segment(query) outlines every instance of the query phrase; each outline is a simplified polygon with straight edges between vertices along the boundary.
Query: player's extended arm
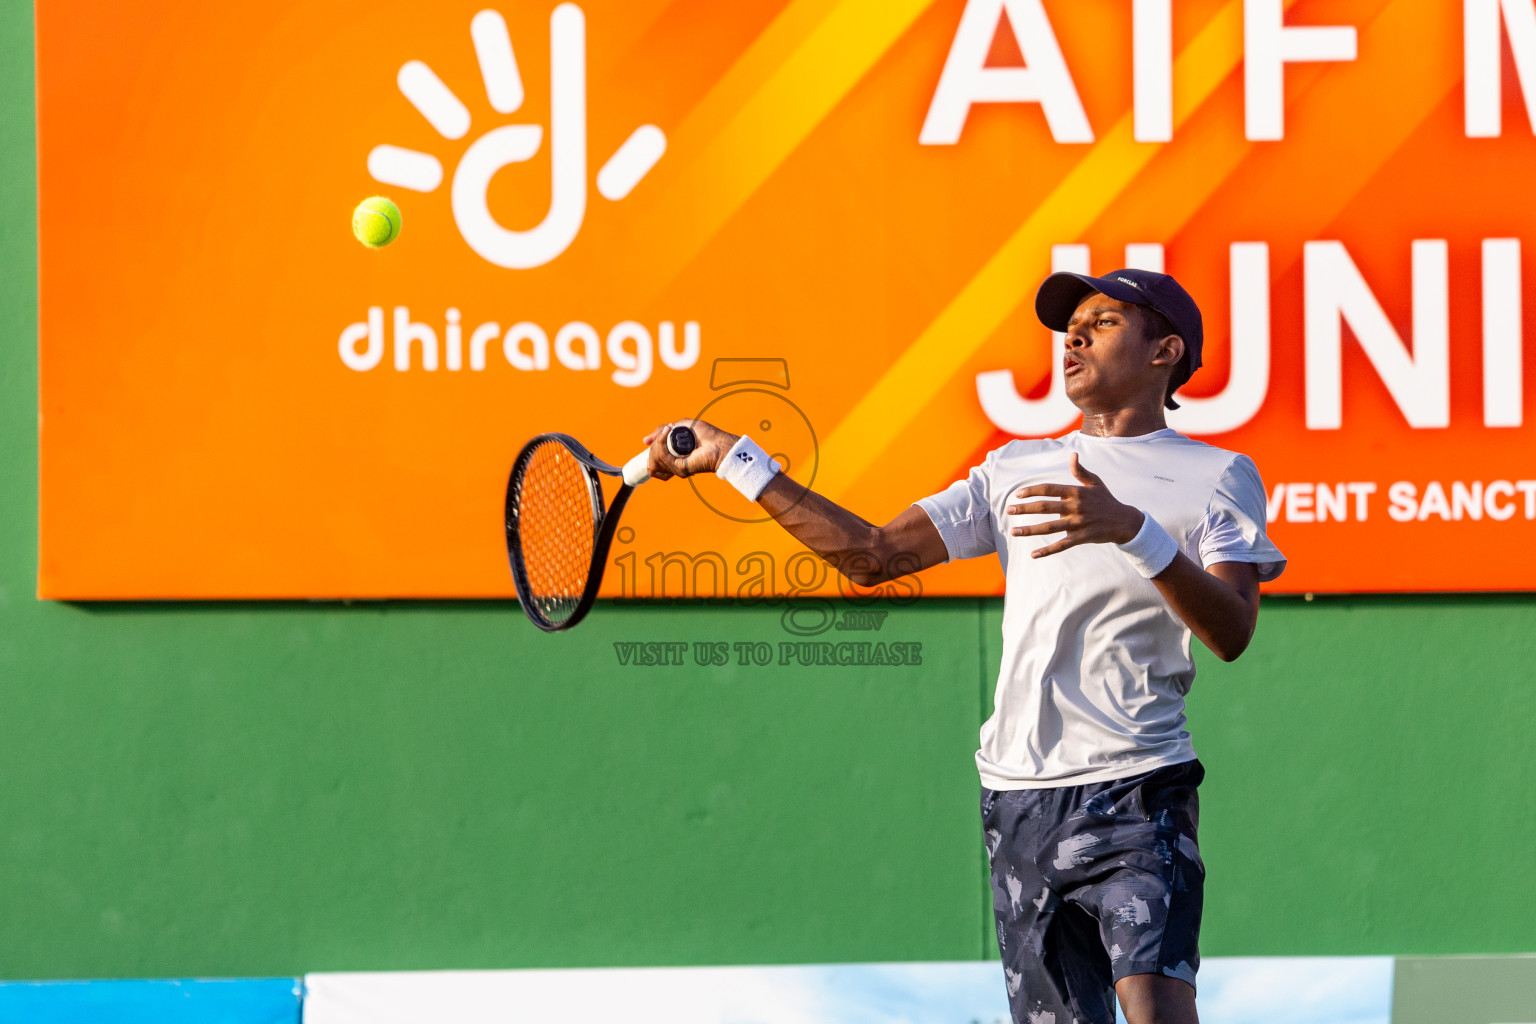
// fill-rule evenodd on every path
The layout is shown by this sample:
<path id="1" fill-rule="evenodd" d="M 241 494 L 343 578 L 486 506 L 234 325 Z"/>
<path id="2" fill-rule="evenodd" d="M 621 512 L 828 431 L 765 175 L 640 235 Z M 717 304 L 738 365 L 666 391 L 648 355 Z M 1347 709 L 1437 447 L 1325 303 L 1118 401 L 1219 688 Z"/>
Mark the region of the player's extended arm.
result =
<path id="1" fill-rule="evenodd" d="M 777 473 L 758 497 L 759 504 L 788 532 L 857 585 L 870 586 L 944 562 L 948 556 L 944 541 L 925 511 L 913 505 L 884 526 L 876 526 L 798 483 L 784 473 Z M 716 471 L 722 458 L 740 438 L 700 420 L 675 421 L 693 428 L 699 445 L 686 459 L 676 459 L 666 450 L 664 442 L 669 423 L 646 436 L 645 442 L 652 445 L 650 467 L 652 476 L 659 479 Z"/>
<path id="2" fill-rule="evenodd" d="M 1208 648 L 1224 661 L 1234 660 L 1247 648 L 1256 627 L 1259 605 L 1258 569 L 1249 563 L 1221 562 L 1204 569 L 1181 552 L 1152 581 L 1175 613 Z M 1046 557 L 1082 543 L 1130 543 L 1142 527 L 1143 512 L 1116 500 L 1100 478 L 1082 468 L 1076 454 L 1071 455 L 1071 470 L 1082 485 L 1036 485 L 1020 489 L 1013 497 L 1019 503 L 1006 507 L 1007 514 L 1056 514 L 1058 519 L 1010 529 L 1013 537 L 1063 533 L 1065 537 L 1032 551 L 1032 557 Z"/>

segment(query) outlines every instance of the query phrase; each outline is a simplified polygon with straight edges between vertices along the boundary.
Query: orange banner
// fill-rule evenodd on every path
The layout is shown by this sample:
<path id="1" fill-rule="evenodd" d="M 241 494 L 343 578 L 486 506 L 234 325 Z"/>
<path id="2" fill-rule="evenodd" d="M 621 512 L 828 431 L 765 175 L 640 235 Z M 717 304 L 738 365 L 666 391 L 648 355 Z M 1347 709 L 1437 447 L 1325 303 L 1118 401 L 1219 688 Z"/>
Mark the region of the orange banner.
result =
<path id="1" fill-rule="evenodd" d="M 188 4 L 42 0 L 37 3 L 41 312 L 41 596 L 51 598 L 503 597 L 512 594 L 502 535 L 502 490 L 514 453 L 535 432 L 564 430 L 616 464 L 658 423 L 695 414 L 754 437 L 819 492 L 877 523 L 951 482 L 1006 440 L 1072 430 L 1051 335 L 1032 316 L 1033 289 L 1051 269 L 1166 268 L 1202 303 L 1207 356 L 1171 426 L 1255 457 L 1270 492 L 1271 532 L 1291 562 L 1276 591 L 1514 590 L 1536 584 L 1536 448 L 1524 416 L 1533 379 L 1523 360 L 1536 162 L 1536 0 L 771 0 L 473 4 L 340 1 Z M 628 506 L 604 587 L 609 596 L 832 592 L 837 582 L 757 509 L 715 479 L 647 485 Z M 373 193 L 391 196 L 404 214 L 399 240 L 370 252 L 349 234 L 352 206 Z M 995 561 L 942 566 L 903 586 L 932 594 L 1000 593 Z"/>

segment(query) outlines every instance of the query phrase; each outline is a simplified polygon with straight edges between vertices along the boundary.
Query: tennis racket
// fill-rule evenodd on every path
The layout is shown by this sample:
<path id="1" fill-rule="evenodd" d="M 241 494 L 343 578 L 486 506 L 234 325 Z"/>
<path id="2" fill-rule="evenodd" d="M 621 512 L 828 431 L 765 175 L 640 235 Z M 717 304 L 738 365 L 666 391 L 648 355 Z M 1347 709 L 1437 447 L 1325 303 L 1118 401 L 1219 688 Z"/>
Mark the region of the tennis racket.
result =
<path id="1" fill-rule="evenodd" d="M 648 479 L 648 449 L 635 456 L 621 469 L 599 459 L 572 437 L 561 433 L 546 433 L 529 440 L 516 458 L 508 480 L 505 503 L 505 526 L 509 560 L 519 602 L 527 617 L 544 632 L 573 629 L 586 615 L 595 601 L 618 520 L 633 490 Z M 675 458 L 684 458 L 697 448 L 697 437 L 688 426 L 674 426 L 668 433 L 665 446 Z M 624 483 L 605 512 L 600 474 L 621 477 Z"/>

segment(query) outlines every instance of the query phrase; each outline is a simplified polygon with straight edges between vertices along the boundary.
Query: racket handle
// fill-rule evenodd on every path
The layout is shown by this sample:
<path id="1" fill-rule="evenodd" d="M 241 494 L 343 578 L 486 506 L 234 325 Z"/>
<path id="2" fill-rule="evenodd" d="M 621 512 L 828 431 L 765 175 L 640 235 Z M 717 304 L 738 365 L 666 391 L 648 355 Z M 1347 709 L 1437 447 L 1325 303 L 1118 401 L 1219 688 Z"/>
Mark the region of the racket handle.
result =
<path id="1" fill-rule="evenodd" d="M 666 441 L 666 446 L 670 454 L 675 458 L 684 459 L 697 448 L 697 439 L 695 433 L 688 426 L 675 426 L 670 429 Z M 626 484 L 633 488 L 650 479 L 649 470 L 649 448 L 629 460 L 623 468 L 622 478 Z"/>
<path id="2" fill-rule="evenodd" d="M 646 449 L 635 456 L 624 465 L 622 472 L 622 478 L 625 484 L 631 487 L 636 487 L 650 479 L 648 464 L 650 450 Z"/>

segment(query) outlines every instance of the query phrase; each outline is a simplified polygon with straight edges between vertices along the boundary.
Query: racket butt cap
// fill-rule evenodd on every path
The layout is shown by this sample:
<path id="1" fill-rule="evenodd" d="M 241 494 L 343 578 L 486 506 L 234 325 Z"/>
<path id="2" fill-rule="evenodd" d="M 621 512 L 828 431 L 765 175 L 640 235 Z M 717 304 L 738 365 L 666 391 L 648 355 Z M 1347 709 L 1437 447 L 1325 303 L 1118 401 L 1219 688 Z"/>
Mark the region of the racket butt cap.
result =
<path id="1" fill-rule="evenodd" d="M 676 426 L 669 431 L 666 441 L 666 446 L 669 452 L 674 458 L 685 459 L 697 449 L 698 445 L 696 434 L 688 426 Z"/>

